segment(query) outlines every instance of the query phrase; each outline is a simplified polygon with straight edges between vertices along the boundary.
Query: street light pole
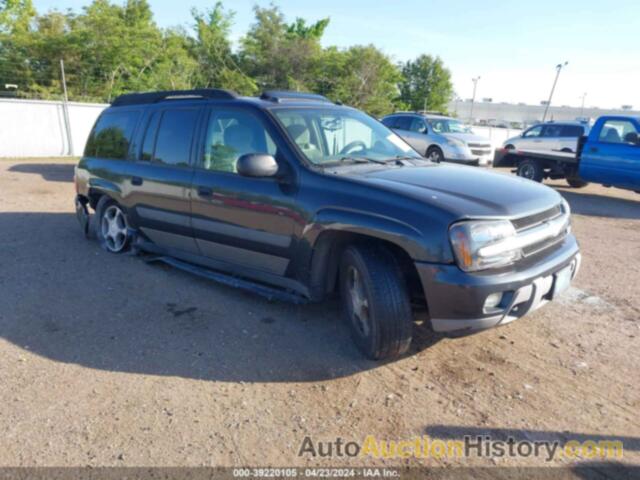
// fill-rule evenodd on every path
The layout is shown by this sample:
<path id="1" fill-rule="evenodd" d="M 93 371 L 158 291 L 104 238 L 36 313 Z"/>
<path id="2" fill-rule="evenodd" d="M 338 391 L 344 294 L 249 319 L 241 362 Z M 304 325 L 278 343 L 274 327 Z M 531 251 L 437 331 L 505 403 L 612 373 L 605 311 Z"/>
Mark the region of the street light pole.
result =
<path id="1" fill-rule="evenodd" d="M 557 72 L 551 89 L 549 99 L 546 104 L 544 113 L 542 121 L 544 124 L 549 109 L 555 88 L 562 68 L 568 65 L 568 61 L 566 61 L 562 64 L 558 64 L 556 67 Z"/>
<path id="2" fill-rule="evenodd" d="M 587 94 L 587 92 L 586 92 L 581 96 L 582 100 L 581 105 L 581 110 L 580 117 L 583 117 L 584 115 L 584 111 L 585 101 Z"/>
<path id="3" fill-rule="evenodd" d="M 473 113 L 476 94 L 478 80 L 482 77 L 478 76 L 477 77 L 473 78 L 472 79 L 474 85 L 473 90 L 472 100 L 470 112 L 470 123 L 473 124 Z"/>

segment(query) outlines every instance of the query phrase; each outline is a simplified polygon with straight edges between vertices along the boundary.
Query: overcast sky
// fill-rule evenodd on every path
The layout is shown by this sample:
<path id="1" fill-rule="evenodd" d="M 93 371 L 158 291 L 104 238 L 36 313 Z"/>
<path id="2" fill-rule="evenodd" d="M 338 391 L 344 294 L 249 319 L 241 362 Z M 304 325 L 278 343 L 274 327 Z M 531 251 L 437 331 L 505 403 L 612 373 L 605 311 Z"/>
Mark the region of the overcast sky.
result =
<path id="1" fill-rule="evenodd" d="M 617 108 L 626 103 L 640 109 L 640 56 L 637 45 L 637 35 L 640 30 L 640 0 L 595 1 L 591 0 L 483 1 L 460 0 L 456 1 L 398 0 L 394 2 L 375 0 L 322 0 L 317 2 L 281 0 L 276 2 L 290 21 L 299 16 L 312 21 L 328 16 L 331 20 L 322 44 L 344 46 L 373 43 L 397 61 L 410 59 L 422 53 L 440 55 L 452 72 L 456 94 L 463 98 L 470 98 L 472 93 L 472 77 L 480 75 L 477 98 L 491 97 L 495 101 L 523 102 L 536 104 L 547 98 L 555 73 L 555 64 L 569 60 L 569 65 L 562 71 L 553 104 L 580 106 L 582 94 L 587 92 L 586 105 L 607 108 Z M 191 26 L 190 7 L 210 8 L 216 1 L 194 0 L 150 0 L 158 24 L 163 27 L 175 25 Z M 265 7 L 268 2 L 249 0 L 225 1 L 226 7 L 236 12 L 233 36 L 235 41 L 245 33 L 253 21 L 252 6 L 257 3 Z M 91 2 L 82 0 L 33 0 L 39 12 L 53 8 L 78 10 Z"/>

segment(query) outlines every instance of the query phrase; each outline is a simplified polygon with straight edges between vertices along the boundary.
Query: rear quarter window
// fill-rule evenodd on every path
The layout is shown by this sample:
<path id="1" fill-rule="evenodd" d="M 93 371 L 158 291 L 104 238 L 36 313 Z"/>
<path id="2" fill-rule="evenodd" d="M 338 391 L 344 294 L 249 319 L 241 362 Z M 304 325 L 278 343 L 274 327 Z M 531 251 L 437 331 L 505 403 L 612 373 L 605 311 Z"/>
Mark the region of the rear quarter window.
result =
<path id="1" fill-rule="evenodd" d="M 562 136 L 565 137 L 579 137 L 583 135 L 584 133 L 584 127 L 577 125 L 564 125 L 562 131 Z"/>
<path id="2" fill-rule="evenodd" d="M 95 157 L 111 159 L 118 159 L 122 160 L 127 158 L 133 132 L 140 115 L 140 111 L 133 111 L 117 112 L 107 111 L 101 115 L 89 137 L 85 150 L 84 155 L 90 157 Z"/>

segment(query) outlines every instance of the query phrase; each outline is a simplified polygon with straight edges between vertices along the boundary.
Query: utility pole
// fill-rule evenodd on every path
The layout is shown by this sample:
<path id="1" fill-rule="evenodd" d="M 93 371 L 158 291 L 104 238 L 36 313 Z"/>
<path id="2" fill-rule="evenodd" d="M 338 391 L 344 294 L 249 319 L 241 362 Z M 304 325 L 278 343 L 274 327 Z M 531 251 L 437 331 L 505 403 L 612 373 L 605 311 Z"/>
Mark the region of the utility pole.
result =
<path id="1" fill-rule="evenodd" d="M 584 111 L 585 101 L 587 94 L 587 92 L 586 92 L 581 96 L 582 100 L 581 105 L 581 110 L 580 117 L 583 117 L 584 115 Z"/>
<path id="2" fill-rule="evenodd" d="M 69 155 L 74 156 L 74 150 L 71 129 L 68 104 L 68 97 L 63 59 L 60 59 L 61 77 L 63 89 L 63 110 L 66 133 L 68 144 L 68 151 Z"/>
<path id="3" fill-rule="evenodd" d="M 473 124 L 473 114 L 475 99 L 476 98 L 477 84 L 481 77 L 477 76 L 478 77 L 472 78 L 473 85 L 474 83 L 473 92 L 471 105 L 470 114 L 470 123 Z"/>
<path id="4" fill-rule="evenodd" d="M 568 61 L 566 61 L 562 64 L 558 64 L 556 67 L 557 72 L 550 92 L 549 99 L 546 104 L 544 113 L 542 121 L 544 124 L 549 109 L 555 88 L 562 68 L 568 65 Z"/>

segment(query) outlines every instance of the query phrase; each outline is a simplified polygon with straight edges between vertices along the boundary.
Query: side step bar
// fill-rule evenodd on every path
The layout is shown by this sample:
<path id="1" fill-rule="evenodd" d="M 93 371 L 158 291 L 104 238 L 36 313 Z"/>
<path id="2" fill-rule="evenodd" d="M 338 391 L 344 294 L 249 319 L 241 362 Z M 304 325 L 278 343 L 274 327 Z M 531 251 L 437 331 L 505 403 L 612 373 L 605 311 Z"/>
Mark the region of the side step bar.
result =
<path id="1" fill-rule="evenodd" d="M 304 304 L 308 303 L 308 299 L 296 293 L 275 288 L 212 270 L 189 263 L 172 257 L 160 255 L 152 255 L 144 259 L 148 263 L 159 261 L 169 265 L 210 280 L 229 286 L 242 289 L 257 294 L 266 298 L 271 301 L 277 300 L 295 304 Z"/>

